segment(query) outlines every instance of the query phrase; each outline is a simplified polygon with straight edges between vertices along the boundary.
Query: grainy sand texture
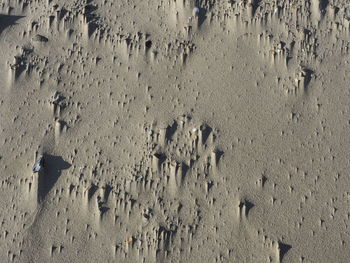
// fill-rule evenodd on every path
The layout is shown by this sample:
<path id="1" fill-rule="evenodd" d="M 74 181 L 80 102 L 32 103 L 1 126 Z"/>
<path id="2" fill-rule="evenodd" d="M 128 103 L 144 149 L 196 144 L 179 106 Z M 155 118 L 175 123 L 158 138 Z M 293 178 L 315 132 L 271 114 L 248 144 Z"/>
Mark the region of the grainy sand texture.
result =
<path id="1" fill-rule="evenodd" d="M 46 263 L 53 262 L 201 263 L 207 263 L 350 262 L 350 69 L 349 64 L 350 4 L 348 0 L 96 0 L 0 0 L 0 262 Z"/>

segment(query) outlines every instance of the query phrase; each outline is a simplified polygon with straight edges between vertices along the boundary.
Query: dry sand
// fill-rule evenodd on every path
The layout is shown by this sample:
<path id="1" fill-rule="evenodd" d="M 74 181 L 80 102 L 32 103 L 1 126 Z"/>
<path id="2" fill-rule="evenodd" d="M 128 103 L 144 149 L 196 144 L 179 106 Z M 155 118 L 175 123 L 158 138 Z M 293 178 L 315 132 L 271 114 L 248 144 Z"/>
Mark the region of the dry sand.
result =
<path id="1" fill-rule="evenodd" d="M 349 76 L 350 2 L 346 0 L 183 0 L 138 1 L 56 0 L 2 0 L 0 7 L 0 262 L 281 262 L 350 262 L 350 152 L 350 99 Z"/>

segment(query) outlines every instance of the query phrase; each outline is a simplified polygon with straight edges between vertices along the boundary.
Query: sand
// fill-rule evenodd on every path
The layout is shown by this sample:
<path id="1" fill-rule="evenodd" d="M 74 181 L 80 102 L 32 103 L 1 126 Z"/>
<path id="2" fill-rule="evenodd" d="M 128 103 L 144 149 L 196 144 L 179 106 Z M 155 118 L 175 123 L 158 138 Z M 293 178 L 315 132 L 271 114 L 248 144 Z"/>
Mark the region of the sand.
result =
<path id="1" fill-rule="evenodd" d="M 211 0 L 111 1 L 5 0 L 0 2 L 0 262 L 303 262 L 350 262 L 350 168 L 350 104 L 349 73 L 350 5 L 347 0 Z"/>

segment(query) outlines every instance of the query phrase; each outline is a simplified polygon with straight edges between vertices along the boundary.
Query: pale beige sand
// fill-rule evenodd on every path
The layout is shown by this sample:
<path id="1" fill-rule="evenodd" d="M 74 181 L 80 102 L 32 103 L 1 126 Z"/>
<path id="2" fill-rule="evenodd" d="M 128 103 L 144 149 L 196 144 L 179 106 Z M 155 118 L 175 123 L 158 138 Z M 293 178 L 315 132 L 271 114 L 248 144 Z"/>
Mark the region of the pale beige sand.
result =
<path id="1" fill-rule="evenodd" d="M 0 262 L 350 262 L 350 170 L 350 107 L 349 68 L 350 3 L 346 0 L 272 0 L 224 1 L 206 0 L 114 1 L 2 0 L 0 7 Z M 38 174 L 33 172 L 33 166 L 41 155 L 43 163 L 37 163 Z"/>

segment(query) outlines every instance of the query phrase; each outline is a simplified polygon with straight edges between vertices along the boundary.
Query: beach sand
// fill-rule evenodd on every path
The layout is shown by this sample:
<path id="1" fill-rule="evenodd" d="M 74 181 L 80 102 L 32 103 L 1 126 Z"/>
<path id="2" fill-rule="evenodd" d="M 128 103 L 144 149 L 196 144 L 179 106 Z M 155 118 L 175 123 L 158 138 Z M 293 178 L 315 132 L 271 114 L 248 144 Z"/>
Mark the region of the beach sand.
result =
<path id="1" fill-rule="evenodd" d="M 350 101 L 349 74 L 350 4 L 345 0 L 242 0 L 218 1 L 214 0 L 108 1 L 9 0 L 0 2 L 0 246 L 1 262 L 194 262 L 350 262 L 350 152 Z"/>

